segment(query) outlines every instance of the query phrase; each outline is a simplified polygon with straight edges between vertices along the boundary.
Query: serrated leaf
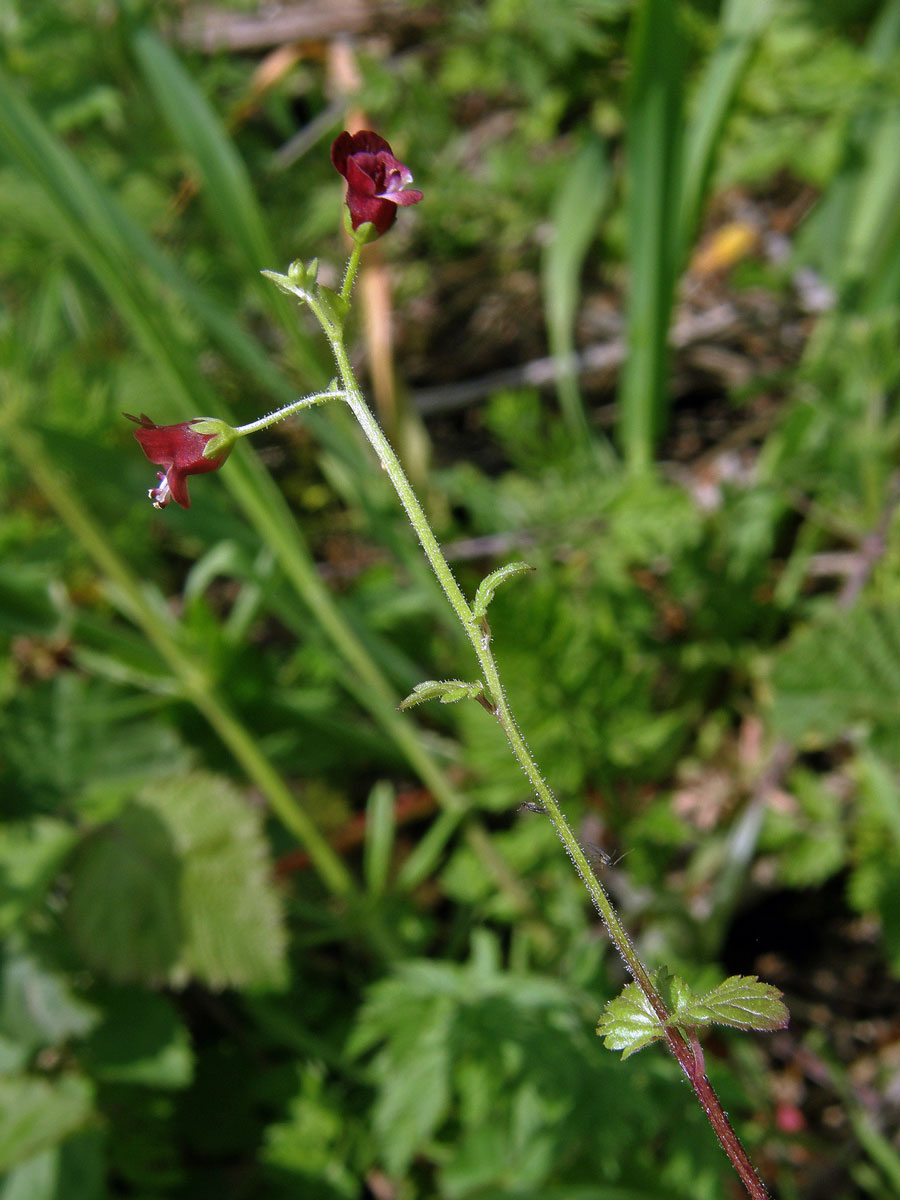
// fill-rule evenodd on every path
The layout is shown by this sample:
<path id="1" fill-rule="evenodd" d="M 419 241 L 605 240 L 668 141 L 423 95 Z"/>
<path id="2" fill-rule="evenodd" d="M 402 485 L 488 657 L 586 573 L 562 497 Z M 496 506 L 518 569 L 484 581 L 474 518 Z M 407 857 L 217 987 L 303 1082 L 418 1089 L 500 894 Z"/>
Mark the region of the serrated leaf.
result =
<path id="1" fill-rule="evenodd" d="M 473 617 L 478 621 L 484 616 L 497 588 L 507 581 L 521 574 L 535 570 L 530 564 L 523 562 L 514 562 L 496 570 L 483 579 L 477 590 L 473 606 Z"/>
<path id="2" fill-rule="evenodd" d="M 172 837 L 164 822 L 148 805 L 134 804 L 125 809 L 115 820 L 89 834 L 73 859 L 71 888 L 65 918 L 74 945 L 87 965 L 117 981 L 163 982 L 178 962 L 183 937 L 179 893 L 181 866 Z"/>
<path id="3" fill-rule="evenodd" d="M 462 699 L 476 698 L 484 692 L 483 681 L 468 682 L 455 679 L 441 681 L 431 680 L 418 684 L 413 691 L 397 707 L 400 712 L 430 700 L 437 699 L 444 704 L 457 702 Z"/>
<path id="4" fill-rule="evenodd" d="M 284 979 L 286 938 L 281 901 L 273 882 L 269 848 L 263 833 L 263 818 L 226 779 L 202 772 L 195 772 L 173 780 L 142 795 L 142 801 L 152 804 L 171 832 L 181 862 L 180 909 L 184 937 L 180 961 L 170 977 L 177 986 L 195 977 L 213 988 L 279 986 Z"/>
<path id="5" fill-rule="evenodd" d="M 795 743 L 810 739 L 818 745 L 835 739 L 854 726 L 870 730 L 875 739 L 894 748 L 900 743 L 900 622 L 895 610 L 861 603 L 848 612 L 832 613 L 816 624 L 798 629 L 775 658 L 771 677 L 775 693 L 771 720 L 776 733 Z"/>
<path id="6" fill-rule="evenodd" d="M 693 1025 L 713 1023 L 744 1029 L 771 1031 L 786 1027 L 789 1020 L 789 1012 L 782 999 L 782 993 L 773 986 L 762 982 L 755 976 L 731 976 L 698 1000 L 692 1008 L 689 1023 Z M 682 1015 L 679 1011 L 677 1015 L 681 1024 Z M 693 1020 L 694 1014 L 699 1014 L 699 1019 Z"/>
<path id="7" fill-rule="evenodd" d="M 212 987 L 278 985 L 283 978 L 285 938 L 280 900 L 272 882 L 261 817 L 227 781 L 201 771 L 157 782 L 115 820 L 90 836 L 75 860 L 67 918 L 74 944 L 90 966 L 116 981 L 184 985 L 193 977 Z"/>
<path id="8" fill-rule="evenodd" d="M 611 1050 L 621 1050 L 623 1059 L 664 1036 L 664 1027 L 642 991 L 635 982 L 626 985 L 620 995 L 609 1001 L 597 1025 L 597 1033 L 604 1038 L 604 1045 Z"/>
<path id="9" fill-rule="evenodd" d="M 85 1123 L 92 1112 L 92 1090 L 86 1080 L 67 1073 L 52 1082 L 24 1075 L 12 1076 L 0 1080 L 0 1173 L 18 1164 L 57 1144 Z"/>

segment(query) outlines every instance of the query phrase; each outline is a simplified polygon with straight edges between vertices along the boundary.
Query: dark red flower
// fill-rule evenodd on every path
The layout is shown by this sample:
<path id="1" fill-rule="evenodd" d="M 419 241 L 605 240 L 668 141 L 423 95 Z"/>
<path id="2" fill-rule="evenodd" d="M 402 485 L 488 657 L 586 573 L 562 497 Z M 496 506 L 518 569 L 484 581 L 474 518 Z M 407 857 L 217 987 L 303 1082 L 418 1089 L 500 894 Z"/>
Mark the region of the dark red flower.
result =
<path id="1" fill-rule="evenodd" d="M 227 458 L 235 439 L 233 430 L 224 422 L 210 418 L 201 418 L 166 426 L 158 426 L 144 413 L 139 418 L 125 412 L 126 417 L 140 426 L 134 433 L 149 461 L 167 469 L 158 473 L 159 485 L 149 490 L 149 496 L 156 508 L 163 509 L 172 498 L 184 509 L 191 507 L 186 476 L 205 473 L 218 469 Z"/>
<path id="2" fill-rule="evenodd" d="M 420 202 L 424 195 L 418 190 L 403 190 L 413 177 L 409 169 L 394 157 L 389 144 L 377 134 L 367 130 L 352 135 L 345 131 L 338 136 L 331 147 L 331 160 L 336 169 L 347 181 L 346 203 L 350 211 L 353 230 L 370 221 L 380 234 L 386 233 L 396 218 L 397 206 L 407 206 Z"/>

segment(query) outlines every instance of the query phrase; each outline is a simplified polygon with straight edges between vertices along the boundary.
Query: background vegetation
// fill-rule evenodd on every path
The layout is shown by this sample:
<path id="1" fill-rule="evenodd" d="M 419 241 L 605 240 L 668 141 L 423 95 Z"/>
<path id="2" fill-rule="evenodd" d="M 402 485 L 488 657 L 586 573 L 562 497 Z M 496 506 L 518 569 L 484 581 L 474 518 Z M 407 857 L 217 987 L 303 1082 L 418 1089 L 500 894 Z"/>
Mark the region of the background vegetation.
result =
<path id="1" fill-rule="evenodd" d="M 500 591 L 491 610 L 498 660 L 529 743 L 586 841 L 621 859 L 603 874 L 647 961 L 679 971 L 699 990 L 730 972 L 757 973 L 785 990 L 793 1021 L 783 1034 L 707 1038 L 709 1073 L 765 1176 L 781 1198 L 900 1196 L 900 783 L 899 476 L 900 2 L 534 0 L 262 6 L 6 0 L 0 93 L 0 1158 L 2 1200 L 213 1197 L 330 1200 L 590 1200 L 731 1195 L 730 1170 L 672 1063 L 658 1048 L 619 1063 L 592 1031 L 623 975 L 547 822 L 518 806 L 529 797 L 496 727 L 477 705 L 394 709 L 420 679 L 467 675 L 468 654 L 393 496 L 345 412 L 331 407 L 273 429 L 193 488 L 193 509 L 154 513 L 145 496 L 155 477 L 119 413 L 146 411 L 160 423 L 206 414 L 247 421 L 328 381 L 331 368 L 308 320 L 258 274 L 316 254 L 334 279 L 342 264 L 341 183 L 327 160 L 332 136 L 353 121 L 381 131 L 426 195 L 367 256 L 355 320 L 370 388 L 470 596 L 487 570 L 523 556 L 538 569 Z"/>

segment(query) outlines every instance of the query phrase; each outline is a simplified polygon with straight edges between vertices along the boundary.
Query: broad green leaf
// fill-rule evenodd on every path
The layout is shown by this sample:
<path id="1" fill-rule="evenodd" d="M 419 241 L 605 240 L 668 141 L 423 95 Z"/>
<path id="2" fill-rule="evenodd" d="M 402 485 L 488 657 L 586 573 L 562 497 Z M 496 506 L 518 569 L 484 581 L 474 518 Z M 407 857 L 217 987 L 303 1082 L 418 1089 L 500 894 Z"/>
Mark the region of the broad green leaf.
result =
<path id="1" fill-rule="evenodd" d="M 73 866 L 72 890 L 66 915 L 73 941 L 88 964 L 114 981 L 183 984 L 195 978 L 212 987 L 277 985 L 283 980 L 285 935 L 280 901 L 273 885 L 261 817 L 225 779 L 197 772 L 159 781 L 114 821 L 89 835 Z"/>
<path id="2" fill-rule="evenodd" d="M 263 834 L 262 817 L 229 782 L 213 775 L 197 772 L 173 779 L 140 797 L 164 822 L 174 845 L 179 861 L 178 898 L 183 941 L 179 962 L 169 977 L 178 985 L 194 977 L 212 987 L 264 987 L 282 984 L 284 976 L 285 932 L 281 901 L 274 886 L 268 845 Z"/>
<path id="3" fill-rule="evenodd" d="M 398 706 L 398 710 L 404 710 L 433 699 L 438 699 L 441 704 L 453 703 L 465 698 L 476 698 L 484 692 L 484 686 L 481 681 L 469 682 L 456 679 L 439 681 L 431 680 L 420 683 Z"/>
<path id="4" fill-rule="evenodd" d="M 169 828 L 152 807 L 142 803 L 128 806 L 117 819 L 89 834 L 73 860 L 71 889 L 65 917 L 73 943 L 87 965 L 116 981 L 163 982 L 177 966 L 184 938 L 180 897 L 182 865 Z"/>
<path id="5" fill-rule="evenodd" d="M 107 1164 L 104 1157 L 106 1148 L 100 1130 L 88 1128 L 16 1165 L 0 1179 L 0 1200 L 106 1200 L 108 1193 L 106 1184 Z"/>
<path id="6" fill-rule="evenodd" d="M 473 606 L 473 616 L 476 621 L 481 619 L 485 615 L 488 608 L 498 587 L 507 581 L 521 574 L 536 570 L 530 564 L 523 562 L 514 562 L 497 569 L 482 580 L 477 590 Z"/>
<path id="7" fill-rule="evenodd" d="M 24 1075 L 0 1078 L 0 1173 L 55 1145 L 86 1123 L 92 1111 L 92 1089 L 87 1081 L 71 1074 L 65 1074 L 52 1081 Z"/>
<path id="8" fill-rule="evenodd" d="M 176 1089 L 188 1086 L 193 1079 L 193 1055 L 189 1035 L 174 1006 L 165 996 L 129 988 L 108 991 L 102 995 L 104 1020 L 91 1034 L 84 1045 L 83 1054 L 92 1075 L 103 1082 L 127 1083 L 165 1089 Z"/>
<path id="9" fill-rule="evenodd" d="M 851 731 L 868 733 L 892 761 L 900 761 L 900 620 L 894 608 L 883 608 L 862 602 L 848 612 L 830 613 L 814 625 L 798 628 L 775 658 L 772 671 L 774 695 L 771 720 L 776 733 L 792 742 L 823 745 Z"/>

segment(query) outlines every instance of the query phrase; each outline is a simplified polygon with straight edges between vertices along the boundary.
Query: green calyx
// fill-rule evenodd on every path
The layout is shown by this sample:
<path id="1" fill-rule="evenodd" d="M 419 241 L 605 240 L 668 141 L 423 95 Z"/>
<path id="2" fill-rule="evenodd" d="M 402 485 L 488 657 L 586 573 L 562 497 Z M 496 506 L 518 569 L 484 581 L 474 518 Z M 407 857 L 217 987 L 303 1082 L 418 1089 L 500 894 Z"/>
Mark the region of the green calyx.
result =
<path id="1" fill-rule="evenodd" d="M 344 211 L 344 224 L 346 232 L 358 245 L 365 245 L 377 239 L 381 235 L 373 222 L 366 222 L 354 229 L 352 223 L 352 219 L 349 207 L 345 206 Z"/>
<path id="2" fill-rule="evenodd" d="M 193 431 L 202 435 L 211 435 L 210 440 L 203 450 L 203 457 L 209 459 L 224 459 L 230 452 L 239 435 L 235 429 L 224 421 L 214 418 L 202 418 L 192 422 L 191 427 Z"/>

